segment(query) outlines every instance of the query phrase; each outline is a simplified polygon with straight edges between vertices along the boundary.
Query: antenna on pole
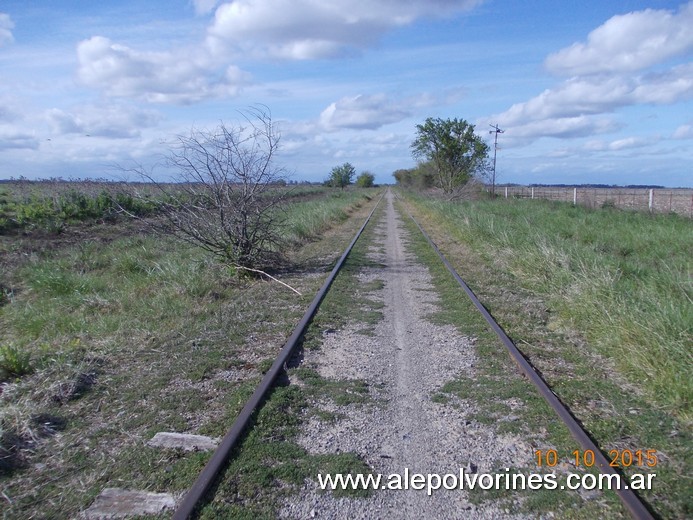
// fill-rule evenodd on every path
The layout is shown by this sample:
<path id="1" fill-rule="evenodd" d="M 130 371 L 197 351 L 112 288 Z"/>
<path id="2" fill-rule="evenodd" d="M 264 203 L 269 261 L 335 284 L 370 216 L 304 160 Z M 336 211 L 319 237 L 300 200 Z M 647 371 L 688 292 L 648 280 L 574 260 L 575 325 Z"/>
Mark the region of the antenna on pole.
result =
<path id="1" fill-rule="evenodd" d="M 495 198 L 495 187 L 496 165 L 496 158 L 498 146 L 498 133 L 504 133 L 504 130 L 500 129 L 498 125 L 490 125 L 494 130 L 489 131 L 490 134 L 495 132 L 494 145 L 494 156 L 493 160 L 492 181 L 492 198 Z"/>

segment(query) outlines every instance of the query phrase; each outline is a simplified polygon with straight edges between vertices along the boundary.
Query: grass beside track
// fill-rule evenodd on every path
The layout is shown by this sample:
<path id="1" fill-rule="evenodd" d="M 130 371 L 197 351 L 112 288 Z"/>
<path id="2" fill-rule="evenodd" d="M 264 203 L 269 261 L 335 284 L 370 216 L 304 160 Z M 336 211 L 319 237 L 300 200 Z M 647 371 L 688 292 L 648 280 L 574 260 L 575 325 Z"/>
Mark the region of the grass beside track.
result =
<path id="1" fill-rule="evenodd" d="M 541 201 L 521 201 L 499 204 L 490 201 L 460 204 L 417 199 L 419 207 L 444 219 L 454 236 L 469 245 L 500 269 L 507 270 L 519 285 L 547 299 L 550 329 L 581 331 L 589 346 L 612 360 L 621 373 L 648 393 L 653 401 L 687 421 L 692 420 L 693 374 L 693 289 L 691 278 L 691 255 L 693 251 L 693 225 L 689 219 L 673 215 L 651 215 L 613 210 L 592 210 L 563 203 L 549 203 Z"/>
<path id="2" fill-rule="evenodd" d="M 352 234 L 375 191 L 362 191 L 295 202 L 289 209 L 287 227 L 294 246 L 284 252 L 292 263 L 277 276 L 303 293 L 302 298 L 276 283 L 249 277 L 233 277 L 224 266 L 190 245 L 114 225 L 98 225 L 65 231 L 60 235 L 0 236 L 0 253 L 9 269 L 1 272 L 5 298 L 0 304 L 0 360 L 3 366 L 0 399 L 0 493 L 5 518 L 49 518 L 76 517 L 105 486 L 180 493 L 190 486 L 210 455 L 149 448 L 145 443 L 158 431 L 188 432 L 219 437 L 224 434 L 272 360 Z M 319 214 L 310 233 L 292 231 L 304 222 L 306 213 Z M 285 406 L 300 406 L 292 391 L 283 395 Z"/>
<path id="3" fill-rule="evenodd" d="M 653 490 L 642 493 L 649 504 L 664 518 L 687 518 L 693 513 L 687 477 L 691 466 L 690 433 L 691 338 L 690 267 L 689 253 L 693 244 L 691 221 L 674 216 L 653 216 L 609 210 L 595 210 L 541 201 L 448 203 L 407 194 L 405 203 L 484 304 L 574 414 L 581 421 L 605 453 L 613 449 L 657 449 L 656 483 Z M 560 436 L 553 441 L 565 461 L 571 460 Z M 494 375 L 494 356 L 486 356 L 485 369 Z M 445 390 L 455 393 L 455 387 L 472 382 L 452 381 Z M 626 474 L 651 470 L 634 466 L 623 469 Z M 483 391 L 483 378 L 472 383 Z M 485 390 L 490 397 L 497 390 L 492 386 Z M 481 397 L 480 407 L 488 409 L 488 403 Z"/>

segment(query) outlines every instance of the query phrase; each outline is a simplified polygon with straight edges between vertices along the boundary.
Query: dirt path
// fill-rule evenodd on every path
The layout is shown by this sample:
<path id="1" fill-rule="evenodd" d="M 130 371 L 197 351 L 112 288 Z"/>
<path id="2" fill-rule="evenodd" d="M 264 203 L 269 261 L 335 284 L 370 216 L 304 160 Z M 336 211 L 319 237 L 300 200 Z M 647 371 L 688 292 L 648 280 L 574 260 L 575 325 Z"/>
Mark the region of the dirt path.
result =
<path id="1" fill-rule="evenodd" d="M 467 419 L 474 405 L 461 400 L 456 407 L 436 403 L 430 398 L 442 385 L 461 373 L 473 376 L 475 361 L 473 339 L 462 336 L 452 327 L 433 324 L 425 317 L 436 310 L 437 301 L 428 272 L 407 249 L 408 236 L 394 207 L 392 193 L 387 193 L 385 215 L 377 225 L 369 256 L 384 266 L 360 273 L 364 282 L 379 279 L 384 282 L 384 289 L 373 296 L 384 302 L 384 319 L 377 325 L 373 336 L 360 334 L 358 326 L 327 335 L 320 351 L 305 351 L 303 364 L 314 368 L 324 377 L 334 379 L 360 379 L 368 381 L 375 404 L 370 405 L 338 407 L 327 400 L 317 403 L 318 407 L 344 417 L 334 422 L 324 422 L 312 417 L 305 426 L 299 442 L 313 453 L 355 452 L 363 458 L 375 472 L 385 475 L 411 473 L 459 474 L 460 468 L 473 473 L 498 471 L 499 467 L 524 465 L 531 458 L 532 448 L 524 439 L 494 434 L 493 428 Z M 318 491 L 317 478 L 306 483 L 301 495 L 286 502 L 280 514 L 287 518 L 488 518 L 511 517 L 491 502 L 479 506 L 471 504 L 467 491 L 438 489 L 429 496 L 425 490 L 380 490 L 365 498 L 336 498 L 330 493 Z"/>

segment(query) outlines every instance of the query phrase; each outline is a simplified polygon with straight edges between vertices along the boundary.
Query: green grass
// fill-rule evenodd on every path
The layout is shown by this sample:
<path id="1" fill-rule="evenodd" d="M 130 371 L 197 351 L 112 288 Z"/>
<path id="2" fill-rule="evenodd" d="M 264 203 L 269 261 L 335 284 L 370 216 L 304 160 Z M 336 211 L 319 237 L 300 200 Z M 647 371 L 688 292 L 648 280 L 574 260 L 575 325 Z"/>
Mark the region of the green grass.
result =
<path id="1" fill-rule="evenodd" d="M 693 342 L 693 289 L 691 285 L 690 256 L 693 249 L 693 225 L 689 219 L 672 215 L 649 215 L 611 210 L 591 210 L 564 204 L 539 201 L 477 202 L 470 204 L 455 204 L 417 199 L 421 208 L 448 222 L 447 228 L 459 239 L 511 274 L 516 282 L 531 292 L 546 298 L 550 314 L 549 327 L 558 330 L 576 330 L 582 333 L 589 346 L 612 360 L 622 374 L 649 393 L 654 401 L 686 420 L 690 420 L 693 373 L 693 359 L 690 347 Z"/>
<path id="2" fill-rule="evenodd" d="M 143 445 L 157 431 L 185 431 L 222 437 L 326 275 L 330 263 L 344 248 L 358 221 L 334 228 L 342 219 L 328 215 L 321 228 L 329 230 L 325 239 L 311 241 L 299 251 L 286 251 L 290 256 L 312 259 L 307 273 L 301 265 L 281 273 L 278 277 L 303 291 L 302 298 L 276 283 L 262 279 L 233 276 L 227 268 L 194 247 L 163 237 L 134 234 L 118 238 L 110 226 L 89 228 L 90 238 L 77 244 L 51 248 L 52 235 L 26 242 L 6 236 L 7 251 L 26 250 L 21 264 L 10 264 L 13 296 L 0 307 L 0 343 L 8 370 L 0 399 L 0 488 L 11 499 L 6 518 L 76 516 L 103 488 L 117 486 L 179 493 L 188 488 L 210 455 L 160 451 Z M 45 428 L 44 417 L 52 417 L 62 428 L 59 436 Z M 341 209 L 349 214 L 364 198 L 342 200 Z M 23 359 L 31 360 L 29 373 L 23 369 Z"/>
<path id="3" fill-rule="evenodd" d="M 573 208 L 567 205 L 531 201 L 452 204 L 407 196 L 407 205 L 472 289 L 573 414 L 579 419 L 605 453 L 612 449 L 655 449 L 665 455 L 656 468 L 656 488 L 642 493 L 650 505 L 664 517 L 688 517 L 693 510 L 686 478 L 692 460 L 686 400 L 675 397 L 687 394 L 690 383 L 678 384 L 692 368 L 683 361 L 691 355 L 680 350 L 690 338 L 690 323 L 678 319 L 680 314 L 690 313 L 690 305 L 685 296 L 673 294 L 687 268 L 684 251 L 690 242 L 690 221 L 681 218 Z M 532 395 L 521 390 L 497 369 L 509 360 L 508 353 L 488 350 L 483 340 L 476 343 L 484 372 L 473 381 L 463 380 L 452 382 L 433 397 L 440 402 L 449 402 L 465 388 L 480 392 L 478 416 L 493 421 L 505 415 L 503 398 L 516 393 L 525 401 Z M 639 298 L 652 298 L 664 308 L 653 311 L 648 326 L 667 336 L 655 338 L 639 336 L 636 343 L 616 344 L 623 329 L 634 327 L 630 320 L 652 306 Z M 658 391 L 637 367 L 646 351 L 654 351 L 660 356 L 678 357 L 651 369 L 660 376 Z M 540 408 L 530 402 L 517 425 L 503 422 L 497 426 L 505 432 L 539 425 L 533 417 Z M 572 440 L 549 429 L 548 445 L 565 454 L 577 448 Z M 443 317 L 460 326 L 461 313 L 446 311 Z M 682 307 L 669 316 L 667 294 Z M 632 248 L 639 252 L 617 257 L 611 251 Z M 640 274 L 621 277 L 619 272 L 627 266 Z M 668 383 L 661 371 L 678 373 Z M 624 230 L 625 239 L 617 241 L 618 229 Z M 624 472 L 628 475 L 643 469 L 630 467 Z M 636 230 L 650 233 L 646 241 Z M 607 235 L 612 243 L 610 250 L 605 245 Z M 670 384 L 680 389 L 663 391 Z M 589 242 L 577 238 L 590 235 Z"/>
<path id="4" fill-rule="evenodd" d="M 290 242 L 300 242 L 318 237 L 334 223 L 345 221 L 349 217 L 349 212 L 371 199 L 376 193 L 372 190 L 352 190 L 335 192 L 334 190 L 324 190 L 318 194 L 313 194 L 314 199 L 298 204 L 293 204 L 288 207 L 286 218 L 286 227 L 284 235 Z"/>
<path id="5" fill-rule="evenodd" d="M 105 219 L 114 221 L 121 208 L 139 216 L 150 215 L 157 210 L 156 202 L 167 196 L 151 183 L 138 186 L 145 198 L 136 198 L 129 194 L 127 185 L 118 183 L 79 181 L 52 181 L 44 182 L 18 181 L 0 189 L 0 234 L 12 231 L 39 229 L 52 232 L 60 232 L 68 225 Z M 338 192 L 318 186 L 292 186 L 270 189 L 263 195 L 269 197 L 283 197 L 288 203 L 289 228 L 288 235 L 291 239 L 313 238 L 330 226 L 324 223 L 347 217 L 339 214 L 362 199 L 368 198 L 373 190 L 353 189 Z M 175 185 L 164 185 L 172 194 L 176 192 Z"/>

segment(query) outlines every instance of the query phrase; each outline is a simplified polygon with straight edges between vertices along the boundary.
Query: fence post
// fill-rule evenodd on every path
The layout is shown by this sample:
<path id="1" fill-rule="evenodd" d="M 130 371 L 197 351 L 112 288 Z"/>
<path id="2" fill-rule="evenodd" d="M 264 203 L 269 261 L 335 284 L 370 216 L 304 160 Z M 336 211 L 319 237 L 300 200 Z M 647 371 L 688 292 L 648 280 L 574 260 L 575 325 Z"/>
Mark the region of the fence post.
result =
<path id="1" fill-rule="evenodd" d="M 531 199 L 534 199 L 534 187 L 531 187 Z"/>
<path id="2" fill-rule="evenodd" d="M 505 197 L 507 200 L 508 196 L 508 188 L 506 185 L 505 190 Z"/>
<path id="3" fill-rule="evenodd" d="M 653 208 L 653 199 L 654 189 L 650 189 L 649 192 L 649 199 L 648 206 L 649 212 L 652 212 Z"/>
<path id="4" fill-rule="evenodd" d="M 578 188 L 574 187 L 573 192 L 573 205 L 576 205 L 577 203 L 577 189 Z"/>

